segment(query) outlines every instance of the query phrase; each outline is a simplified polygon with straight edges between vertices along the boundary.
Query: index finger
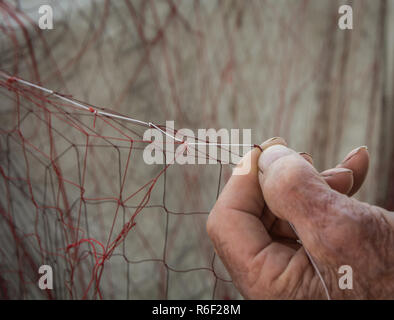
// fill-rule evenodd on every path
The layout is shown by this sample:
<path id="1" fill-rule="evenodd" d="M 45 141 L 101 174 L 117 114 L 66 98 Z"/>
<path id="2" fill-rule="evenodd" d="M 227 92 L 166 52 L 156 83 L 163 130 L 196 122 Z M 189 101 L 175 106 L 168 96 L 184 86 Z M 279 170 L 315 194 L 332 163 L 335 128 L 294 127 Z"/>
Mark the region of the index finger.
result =
<path id="1" fill-rule="evenodd" d="M 209 216 L 207 223 L 207 228 L 208 234 L 213 242 L 217 252 L 229 271 L 240 271 L 245 270 L 250 260 L 254 258 L 259 252 L 272 242 L 271 238 L 260 219 L 264 205 L 264 201 L 258 179 L 258 168 L 257 164 L 259 156 L 261 152 L 257 147 L 244 156 L 243 161 L 250 161 L 251 168 L 248 174 L 242 175 L 232 175 L 219 197 Z"/>

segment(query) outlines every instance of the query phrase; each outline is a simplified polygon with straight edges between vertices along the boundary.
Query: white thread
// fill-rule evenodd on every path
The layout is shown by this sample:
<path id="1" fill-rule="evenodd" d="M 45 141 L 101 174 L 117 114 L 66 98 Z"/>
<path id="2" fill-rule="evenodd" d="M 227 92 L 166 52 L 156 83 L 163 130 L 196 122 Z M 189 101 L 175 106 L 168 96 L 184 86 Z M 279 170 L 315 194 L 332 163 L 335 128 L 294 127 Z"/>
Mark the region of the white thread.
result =
<path id="1" fill-rule="evenodd" d="M 326 295 L 328 300 L 331 300 L 331 298 L 326 284 L 314 260 L 304 245 L 304 249 L 316 272 L 322 284 Z M 296 235 L 299 239 L 296 241 L 302 245 L 302 241 L 301 241 L 299 236 L 293 224 L 289 222 L 290 227 L 291 227 Z"/>
<path id="2" fill-rule="evenodd" d="M 14 77 L 9 77 L 5 72 L 0 71 L 0 75 L 1 75 L 8 80 L 12 79 L 27 86 L 29 86 L 50 94 L 58 98 L 59 99 L 69 103 L 84 110 L 91 111 L 92 107 L 85 105 L 74 100 L 68 98 L 51 90 L 24 80 Z M 184 142 L 183 140 L 176 137 L 163 130 L 151 122 L 147 122 L 140 120 L 107 112 L 96 109 L 93 110 L 95 114 L 117 119 L 131 122 L 135 123 L 149 127 L 153 127 L 166 135 L 175 141 L 180 142 Z M 189 142 L 188 145 L 203 145 L 226 146 L 242 146 L 255 147 L 251 144 L 229 144 L 197 142 Z"/>
<path id="3" fill-rule="evenodd" d="M 163 130 L 154 124 L 150 122 L 149 121 L 149 126 L 152 127 L 153 127 L 160 131 L 166 135 L 170 137 L 174 140 L 179 142 L 183 142 L 183 140 L 175 137 L 176 136 L 171 135 L 167 132 Z"/>

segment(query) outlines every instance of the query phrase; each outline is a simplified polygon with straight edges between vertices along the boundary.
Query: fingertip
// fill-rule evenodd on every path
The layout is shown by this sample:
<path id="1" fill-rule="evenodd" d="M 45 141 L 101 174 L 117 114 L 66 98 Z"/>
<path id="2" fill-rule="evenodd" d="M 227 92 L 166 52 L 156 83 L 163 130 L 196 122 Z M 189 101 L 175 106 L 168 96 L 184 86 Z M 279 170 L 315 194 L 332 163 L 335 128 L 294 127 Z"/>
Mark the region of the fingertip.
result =
<path id="1" fill-rule="evenodd" d="M 290 149 L 283 145 L 272 145 L 266 148 L 260 155 L 258 162 L 258 166 L 260 170 L 264 172 L 264 171 L 268 169 L 271 164 L 280 158 L 293 154 L 296 154 L 296 152 Z"/>
<path id="2" fill-rule="evenodd" d="M 369 165 L 369 154 L 367 146 L 361 146 L 351 151 L 337 167 L 338 168 L 345 168 L 350 169 L 353 173 L 353 185 L 351 189 L 348 193 L 349 196 L 353 195 L 359 190 L 365 179 L 368 171 Z"/>
<path id="3" fill-rule="evenodd" d="M 267 140 L 260 145 L 261 150 L 263 151 L 269 147 L 275 145 L 280 145 L 287 146 L 287 144 L 285 140 L 283 138 L 279 137 L 274 137 Z"/>
<path id="4" fill-rule="evenodd" d="M 342 162 L 342 164 L 343 164 L 363 154 L 365 155 L 369 155 L 368 148 L 367 146 L 361 146 L 357 148 L 356 148 L 349 152 Z"/>

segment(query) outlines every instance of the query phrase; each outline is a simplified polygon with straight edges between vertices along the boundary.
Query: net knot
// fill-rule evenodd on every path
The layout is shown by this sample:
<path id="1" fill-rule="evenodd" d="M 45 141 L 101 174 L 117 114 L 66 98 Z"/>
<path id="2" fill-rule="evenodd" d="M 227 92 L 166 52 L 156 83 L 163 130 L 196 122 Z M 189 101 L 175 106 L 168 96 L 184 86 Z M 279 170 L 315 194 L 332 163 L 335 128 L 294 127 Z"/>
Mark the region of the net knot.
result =
<path id="1" fill-rule="evenodd" d="M 17 81 L 17 78 L 13 76 L 9 77 L 6 81 L 6 84 L 8 88 L 9 91 L 16 91 L 16 88 L 15 88 L 11 85 Z"/>
<path id="2" fill-rule="evenodd" d="M 261 147 L 259 145 L 255 144 L 253 146 L 254 148 L 258 148 L 261 152 L 263 151 Z"/>
<path id="3" fill-rule="evenodd" d="M 96 114 L 97 112 L 97 110 L 92 107 L 89 107 L 89 111 Z"/>

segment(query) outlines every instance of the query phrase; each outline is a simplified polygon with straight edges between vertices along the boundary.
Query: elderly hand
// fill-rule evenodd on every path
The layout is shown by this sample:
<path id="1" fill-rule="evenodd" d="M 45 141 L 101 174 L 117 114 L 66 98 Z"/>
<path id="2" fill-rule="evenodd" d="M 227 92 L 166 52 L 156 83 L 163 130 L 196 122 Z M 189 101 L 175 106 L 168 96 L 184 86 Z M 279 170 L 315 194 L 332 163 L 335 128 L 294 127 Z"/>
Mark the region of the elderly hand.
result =
<path id="1" fill-rule="evenodd" d="M 362 147 L 353 151 L 335 168 L 318 173 L 313 166 L 309 156 L 300 154 L 286 147 L 282 139 L 278 138 L 269 140 L 269 147 L 262 152 L 257 148 L 248 153 L 245 159 L 250 160 L 252 165 L 250 172 L 245 175 L 232 175 L 212 210 L 207 221 L 207 231 L 218 253 L 232 278 L 235 285 L 245 298 L 256 299 L 327 299 L 324 286 L 308 256 L 308 252 L 322 276 L 330 297 L 336 299 L 381 299 L 394 298 L 394 214 L 381 208 L 358 201 L 350 197 L 359 189 L 367 173 L 369 158 L 367 149 Z M 340 289 L 339 279 L 344 275 L 338 272 L 343 264 L 352 267 L 353 289 Z M 297 237 L 288 222 L 293 224 L 302 243 L 297 242 Z M 280 144 L 271 146 L 273 141 Z"/>

